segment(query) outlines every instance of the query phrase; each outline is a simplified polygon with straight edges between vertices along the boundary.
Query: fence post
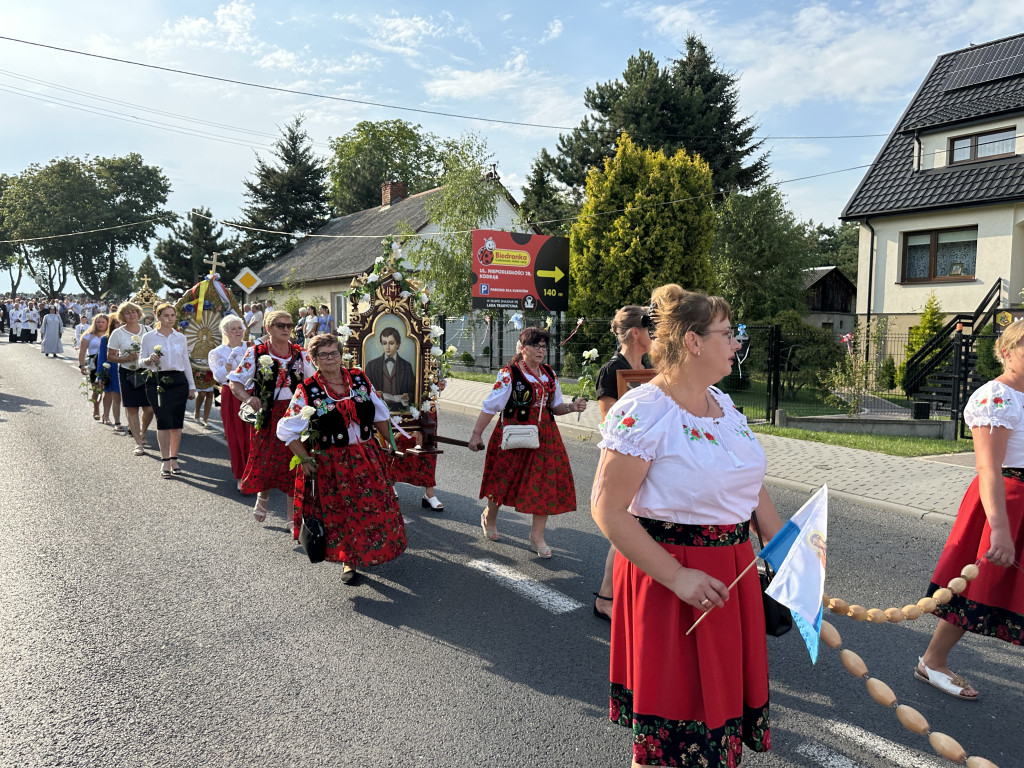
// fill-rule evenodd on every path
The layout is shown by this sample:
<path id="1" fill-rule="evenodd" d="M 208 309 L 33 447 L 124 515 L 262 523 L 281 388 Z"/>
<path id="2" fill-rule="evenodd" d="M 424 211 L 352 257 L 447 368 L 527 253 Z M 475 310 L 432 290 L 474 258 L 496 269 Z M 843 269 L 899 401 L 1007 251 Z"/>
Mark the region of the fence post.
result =
<path id="1" fill-rule="evenodd" d="M 488 337 L 488 372 L 493 370 L 494 338 L 494 317 L 491 315 L 487 315 Z"/>
<path id="2" fill-rule="evenodd" d="M 504 351 L 505 322 L 504 313 L 504 308 L 499 311 L 498 348 L 499 365 L 504 365 L 505 356 Z"/>
<path id="3" fill-rule="evenodd" d="M 561 335 L 562 331 L 561 318 L 562 314 L 560 310 L 555 313 L 555 364 L 554 368 L 558 376 L 560 376 L 562 371 L 561 358 Z"/>
<path id="4" fill-rule="evenodd" d="M 954 424 L 954 441 L 958 436 L 962 394 L 966 388 L 966 379 L 967 368 L 964 364 L 964 340 L 962 328 L 962 323 L 958 323 L 954 335 L 954 349 L 952 377 L 953 383 L 951 397 L 950 418 Z"/>
<path id="5" fill-rule="evenodd" d="M 772 422 L 775 412 L 780 406 L 781 373 L 780 369 L 781 361 L 780 351 L 781 347 L 781 324 L 770 325 L 769 340 L 769 383 L 767 395 L 768 400 L 767 407 L 767 421 Z"/>

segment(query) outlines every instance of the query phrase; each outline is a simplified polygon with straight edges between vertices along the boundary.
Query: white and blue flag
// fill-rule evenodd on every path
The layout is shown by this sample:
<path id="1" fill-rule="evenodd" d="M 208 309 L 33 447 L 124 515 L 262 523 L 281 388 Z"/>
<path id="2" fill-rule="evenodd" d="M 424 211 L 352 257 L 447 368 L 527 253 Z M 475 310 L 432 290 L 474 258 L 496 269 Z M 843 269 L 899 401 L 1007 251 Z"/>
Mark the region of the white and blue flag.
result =
<path id="1" fill-rule="evenodd" d="M 817 660 L 820 633 L 823 611 L 822 598 L 824 587 L 827 550 L 827 523 L 828 501 L 827 486 L 823 485 L 780 530 L 758 555 L 775 569 L 776 574 L 766 593 L 791 610 L 795 624 L 803 637 L 813 662 Z"/>

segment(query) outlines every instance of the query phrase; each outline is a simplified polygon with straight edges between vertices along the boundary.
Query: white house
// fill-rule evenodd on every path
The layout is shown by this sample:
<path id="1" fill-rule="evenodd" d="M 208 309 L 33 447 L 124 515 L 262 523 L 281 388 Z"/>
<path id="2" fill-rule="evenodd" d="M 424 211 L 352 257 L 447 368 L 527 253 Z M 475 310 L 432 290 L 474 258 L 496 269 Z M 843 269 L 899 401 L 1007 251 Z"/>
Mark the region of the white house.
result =
<path id="1" fill-rule="evenodd" d="M 381 240 L 388 235 L 398 235 L 404 227 L 422 236 L 428 236 L 440 232 L 438 226 L 429 220 L 426 202 L 442 190 L 438 188 L 408 196 L 406 183 L 388 180 L 382 186 L 382 200 L 380 206 L 335 218 L 313 233 L 299 241 L 293 250 L 267 265 L 259 274 L 263 282 L 251 296 L 254 300 L 268 298 L 270 288 L 280 291 L 282 285 L 290 276 L 303 284 L 301 295 L 305 303 L 311 303 L 316 298 L 328 301 L 337 323 L 345 323 L 349 316 L 345 295 L 350 289 L 352 279 L 365 273 L 382 252 Z M 523 226 L 518 204 L 502 185 L 495 216 L 480 228 L 500 230 L 521 230 Z M 496 177 L 489 177 L 481 183 L 501 184 Z M 406 248 L 411 251 L 415 248 L 415 238 Z M 472 255 L 466 252 L 467 265 Z"/>
<path id="2" fill-rule="evenodd" d="M 916 323 L 929 294 L 934 292 L 945 313 L 972 313 L 999 278 L 1006 279 L 1010 298 L 1017 301 L 1024 281 L 1024 33 L 939 56 L 844 209 L 841 219 L 861 222 L 856 311 L 862 322 L 886 316 L 890 331 L 902 332 Z"/>

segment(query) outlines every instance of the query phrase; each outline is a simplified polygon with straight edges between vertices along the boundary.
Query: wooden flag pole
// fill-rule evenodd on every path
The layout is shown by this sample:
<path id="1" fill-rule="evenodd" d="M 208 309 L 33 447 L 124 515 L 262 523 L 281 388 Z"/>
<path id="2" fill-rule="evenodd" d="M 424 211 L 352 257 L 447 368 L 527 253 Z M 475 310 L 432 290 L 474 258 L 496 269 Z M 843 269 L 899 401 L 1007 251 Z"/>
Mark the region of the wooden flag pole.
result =
<path id="1" fill-rule="evenodd" d="M 756 556 L 751 562 L 736 578 L 728 587 L 726 591 L 731 591 L 732 589 L 739 581 L 757 562 Z M 715 606 L 712 604 L 694 623 L 687 631 L 685 634 L 687 636 L 703 621 Z"/>

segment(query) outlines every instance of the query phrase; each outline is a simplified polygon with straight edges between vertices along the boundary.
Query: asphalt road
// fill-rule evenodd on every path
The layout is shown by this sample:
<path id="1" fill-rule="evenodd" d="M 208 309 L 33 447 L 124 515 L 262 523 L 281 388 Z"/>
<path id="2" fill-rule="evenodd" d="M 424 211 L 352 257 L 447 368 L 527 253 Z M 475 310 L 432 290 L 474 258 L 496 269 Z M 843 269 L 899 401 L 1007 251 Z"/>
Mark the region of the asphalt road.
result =
<path id="1" fill-rule="evenodd" d="M 608 627 L 590 613 L 607 545 L 585 510 L 598 455 L 594 443 L 566 439 L 582 511 L 552 519 L 547 539 L 556 556 L 539 561 L 527 547 L 528 520 L 506 510 L 499 517 L 500 543 L 480 536 L 478 490 L 484 456 L 449 446 L 438 465 L 443 514 L 420 508 L 418 489 L 398 486 L 411 546 L 398 560 L 372 570 L 359 588 L 344 587 L 336 564 L 311 565 L 284 530 L 283 497 L 274 495 L 266 524 L 253 522 L 249 501 L 236 495 L 223 441 L 188 421 L 182 448 L 184 479 L 160 480 L 155 459 L 130 456 L 132 441 L 94 423 L 75 368 L 28 346 L 0 344 L 0 497 L 4 523 L 0 547 L 0 765 L 97 767 L 230 766 L 623 766 L 630 760 L 629 733 L 606 720 Z M 769 641 L 772 681 L 773 751 L 765 756 L 746 752 L 743 766 L 854 768 L 950 765 L 934 757 L 925 738 L 909 733 L 842 668 L 837 653 L 825 647 L 815 667 L 796 632 Z M 845 641 L 900 698 L 923 713 L 933 726 L 1004 768 L 1020 765 L 1024 658 L 1018 648 L 969 636 L 955 657 L 956 667 L 983 692 L 978 704 L 960 703 L 912 679 L 912 668 L 936 621 L 877 626 L 833 618 Z M 835 501 L 831 502 L 827 591 L 868 607 L 901 606 L 920 597 L 947 531 L 943 526 Z M 441 434 L 466 438 L 472 418 L 445 414 Z M 772 493 L 784 515 L 793 513 L 807 497 L 777 489 Z"/>

